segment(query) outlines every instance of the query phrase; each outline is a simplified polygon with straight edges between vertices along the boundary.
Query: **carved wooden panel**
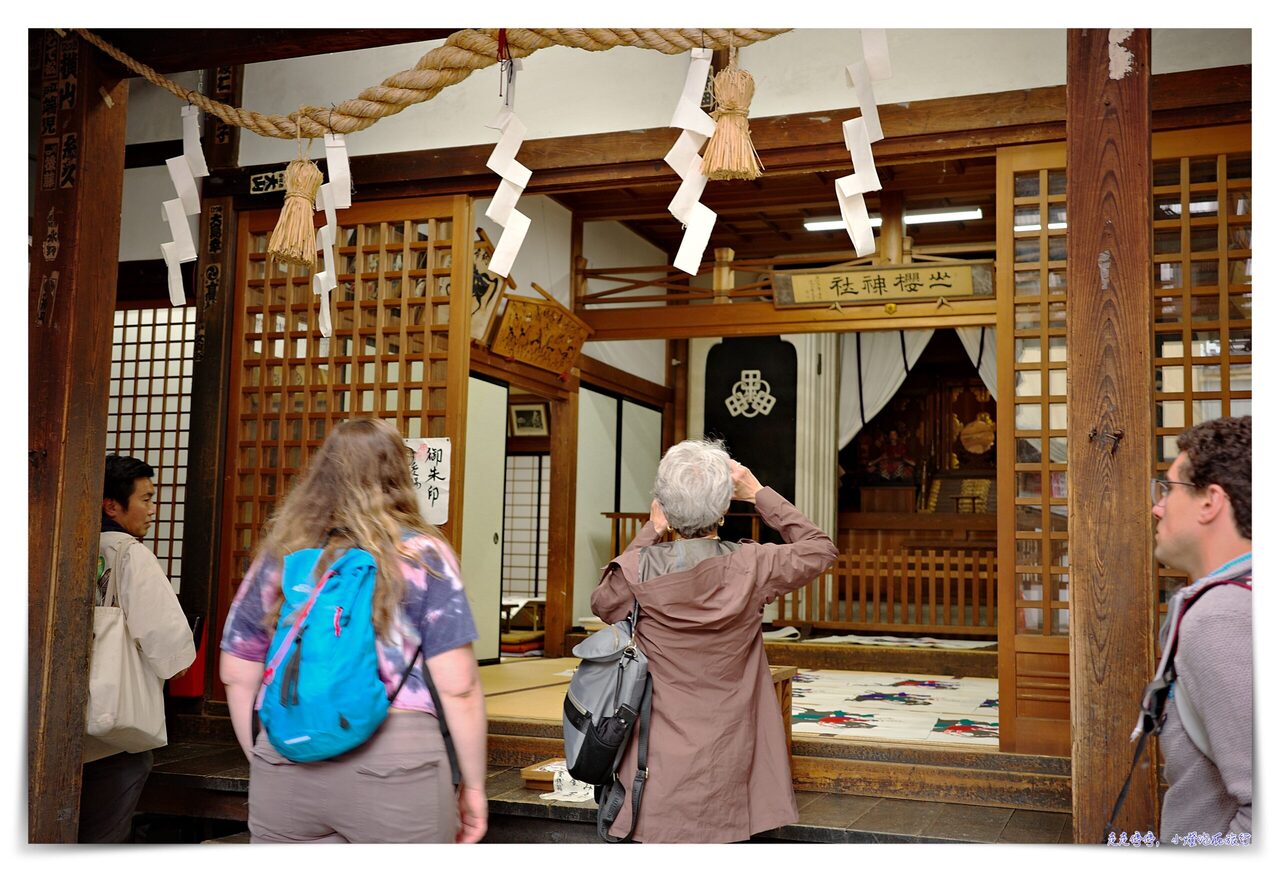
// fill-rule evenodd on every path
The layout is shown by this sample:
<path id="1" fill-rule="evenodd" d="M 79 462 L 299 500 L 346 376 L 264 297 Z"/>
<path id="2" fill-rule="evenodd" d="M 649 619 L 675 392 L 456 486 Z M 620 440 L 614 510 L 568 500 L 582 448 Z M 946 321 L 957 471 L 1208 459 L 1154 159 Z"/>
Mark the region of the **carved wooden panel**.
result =
<path id="1" fill-rule="evenodd" d="M 559 373 L 567 372 L 575 365 L 582 346 L 591 332 L 589 327 L 569 310 L 553 299 L 540 300 L 506 294 L 507 302 L 497 334 L 491 347 L 494 353 L 516 359 L 537 367 Z"/>

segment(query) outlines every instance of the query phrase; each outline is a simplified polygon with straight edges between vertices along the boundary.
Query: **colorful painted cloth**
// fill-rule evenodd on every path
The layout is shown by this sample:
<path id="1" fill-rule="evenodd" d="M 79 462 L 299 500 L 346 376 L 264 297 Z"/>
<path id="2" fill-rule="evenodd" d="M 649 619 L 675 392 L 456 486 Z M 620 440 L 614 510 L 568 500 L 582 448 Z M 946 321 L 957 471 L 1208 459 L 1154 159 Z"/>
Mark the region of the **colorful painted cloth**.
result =
<path id="1" fill-rule="evenodd" d="M 400 559 L 406 587 L 399 611 L 386 638 L 378 637 L 378 671 L 389 692 L 394 691 L 421 640 L 423 652 L 393 704 L 393 708 L 436 713 L 422 675 L 421 661 L 477 640 L 478 636 L 464 591 L 457 559 L 447 542 L 422 533 L 407 533 L 401 542 L 402 552 L 416 555 L 416 560 Z M 264 617 L 279 597 L 282 563 L 260 554 L 240 585 L 224 626 L 221 650 L 245 660 L 264 662 L 273 632 L 263 624 Z"/>

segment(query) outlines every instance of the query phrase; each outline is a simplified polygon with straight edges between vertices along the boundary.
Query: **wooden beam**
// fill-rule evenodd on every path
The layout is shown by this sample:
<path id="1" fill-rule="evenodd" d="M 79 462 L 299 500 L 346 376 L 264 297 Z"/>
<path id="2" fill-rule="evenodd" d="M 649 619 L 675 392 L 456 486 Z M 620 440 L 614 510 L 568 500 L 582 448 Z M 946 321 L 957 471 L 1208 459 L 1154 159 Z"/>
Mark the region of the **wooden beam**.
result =
<path id="1" fill-rule="evenodd" d="M 564 657 L 565 633 L 572 624 L 573 584 L 575 541 L 576 490 L 579 394 L 576 390 L 563 399 L 553 400 L 550 404 L 551 444 L 551 478 L 548 512 L 549 537 L 547 555 L 546 617 L 544 651 L 547 657 Z"/>
<path id="2" fill-rule="evenodd" d="M 558 375 L 517 360 L 505 358 L 496 354 L 473 340 L 470 346 L 470 371 L 505 383 L 516 389 L 525 391 L 550 400 L 566 397 L 577 389 L 578 381 L 577 372 L 571 371 L 564 381 Z"/>
<path id="3" fill-rule="evenodd" d="M 41 120 L 37 154 L 41 156 L 35 191 L 36 230 L 29 274 L 29 403 L 28 407 L 29 515 L 27 746 L 28 840 L 33 843 L 76 842 L 93 615 L 91 577 L 98 550 L 114 308 L 120 224 L 128 89 L 124 82 L 105 76 L 96 51 L 88 51 L 75 36 L 60 38 L 51 29 L 43 33 L 41 67 L 36 71 L 44 91 L 57 96 Z"/>
<path id="4" fill-rule="evenodd" d="M 135 261 L 120 261 L 116 268 L 117 277 L 116 282 L 117 291 L 116 304 L 118 308 L 150 308 L 170 305 L 167 266 L 162 259 Z M 192 262 L 179 265 L 188 302 L 194 299 L 197 263 Z"/>
<path id="5" fill-rule="evenodd" d="M 778 335 L 783 333 L 842 332 L 857 330 L 906 329 L 990 325 L 995 323 L 996 304 L 994 299 L 956 301 L 940 308 L 936 302 L 900 303 L 892 316 L 879 306 L 846 307 L 839 311 L 829 308 L 775 308 L 771 302 L 736 302 L 729 305 L 662 306 L 588 310 L 582 318 L 593 328 L 592 341 L 677 338 Z"/>
<path id="6" fill-rule="evenodd" d="M 1112 40 L 1107 29 L 1068 30 L 1067 184 L 1072 227 L 1067 239 L 1068 454 L 1071 473 L 1068 522 L 1071 547 L 1070 649 L 1074 835 L 1077 842 L 1098 842 L 1133 753 L 1128 740 L 1144 685 L 1155 670 L 1154 597 L 1150 506 L 1147 491 L 1153 455 L 1151 409 L 1151 129 L 1150 30 L 1135 30 L 1122 42 Z M 1116 826 L 1119 831 L 1158 829 L 1156 766 L 1140 767 Z"/>

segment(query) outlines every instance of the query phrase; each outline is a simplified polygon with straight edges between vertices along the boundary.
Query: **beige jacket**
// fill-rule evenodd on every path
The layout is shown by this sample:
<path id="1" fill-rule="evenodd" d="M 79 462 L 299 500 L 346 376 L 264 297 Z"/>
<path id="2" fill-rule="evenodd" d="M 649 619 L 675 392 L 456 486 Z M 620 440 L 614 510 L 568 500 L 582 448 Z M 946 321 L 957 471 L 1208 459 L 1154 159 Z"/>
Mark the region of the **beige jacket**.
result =
<path id="1" fill-rule="evenodd" d="M 648 781 L 633 839 L 643 842 L 720 843 L 736 841 L 798 820 L 782 718 L 773 688 L 761 636 L 763 604 L 810 581 L 826 570 L 838 554 L 829 537 L 776 492 L 766 487 L 758 493 L 756 506 L 763 521 L 781 533 L 787 545 L 746 542 L 730 553 L 706 558 L 690 568 L 640 581 L 642 549 L 658 541 L 651 522 L 646 525 L 625 552 L 609 565 L 591 599 L 593 613 L 611 624 L 625 617 L 637 597 L 643 610 L 636 629 L 641 648 L 647 654 L 653 685 Z M 636 769 L 635 733 L 618 772 L 629 795 L 610 833 L 624 835 L 631 824 L 630 792 Z"/>
<path id="2" fill-rule="evenodd" d="M 109 573 L 116 573 L 119 604 L 124 613 L 126 625 L 159 683 L 191 665 L 196 655 L 190 627 L 172 586 L 155 556 L 145 544 L 129 534 L 109 531 L 101 533 L 99 555 Z M 84 738 L 83 763 L 119 753 L 118 749 L 86 734 Z M 97 603 L 101 604 L 107 578 L 105 574 L 95 593 Z"/>

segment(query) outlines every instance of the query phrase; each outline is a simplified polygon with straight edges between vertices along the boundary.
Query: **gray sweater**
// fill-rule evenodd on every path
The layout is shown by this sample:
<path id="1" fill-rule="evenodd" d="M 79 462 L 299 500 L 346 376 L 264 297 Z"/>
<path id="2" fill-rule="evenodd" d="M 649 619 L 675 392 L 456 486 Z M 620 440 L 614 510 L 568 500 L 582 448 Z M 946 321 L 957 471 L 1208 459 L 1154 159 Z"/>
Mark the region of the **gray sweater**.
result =
<path id="1" fill-rule="evenodd" d="M 1168 845 L 1175 834 L 1202 833 L 1252 833 L 1253 708 L 1252 593 L 1228 584 L 1207 591 L 1184 615 L 1174 658 L 1177 675 L 1172 694 L 1183 697 L 1177 702 L 1171 697 L 1166 707 L 1167 721 L 1159 740 L 1168 786 L 1162 807 L 1160 840 Z M 1177 707 L 1191 704 L 1206 728 L 1212 759 L 1200 751 L 1188 735 Z"/>

